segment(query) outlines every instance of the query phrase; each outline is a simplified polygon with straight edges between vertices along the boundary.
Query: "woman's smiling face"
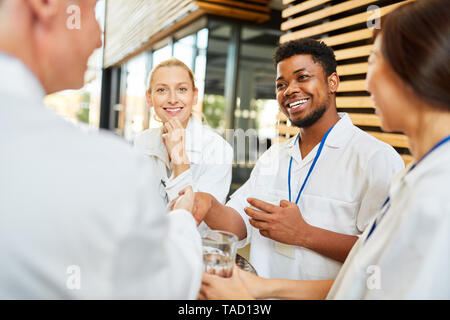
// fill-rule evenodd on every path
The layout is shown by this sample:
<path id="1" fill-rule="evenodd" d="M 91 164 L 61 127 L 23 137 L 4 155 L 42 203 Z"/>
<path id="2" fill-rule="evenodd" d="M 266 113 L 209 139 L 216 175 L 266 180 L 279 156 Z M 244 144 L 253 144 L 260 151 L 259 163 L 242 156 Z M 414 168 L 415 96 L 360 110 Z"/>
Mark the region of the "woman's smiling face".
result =
<path id="1" fill-rule="evenodd" d="M 175 117 L 186 127 L 192 112 L 193 105 L 197 104 L 198 90 L 194 86 L 187 70 L 180 66 L 164 66 L 154 71 L 152 76 L 151 87 L 147 94 L 147 99 L 149 106 L 153 107 L 158 117 L 165 123 L 170 119 Z"/>

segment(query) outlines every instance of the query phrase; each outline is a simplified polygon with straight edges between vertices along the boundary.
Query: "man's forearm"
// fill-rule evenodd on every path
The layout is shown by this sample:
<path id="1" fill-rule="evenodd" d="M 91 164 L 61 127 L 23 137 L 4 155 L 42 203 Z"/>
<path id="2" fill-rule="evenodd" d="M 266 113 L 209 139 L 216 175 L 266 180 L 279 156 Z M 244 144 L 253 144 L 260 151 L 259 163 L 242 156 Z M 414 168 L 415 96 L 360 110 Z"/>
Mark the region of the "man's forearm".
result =
<path id="1" fill-rule="evenodd" d="M 244 221 L 238 212 L 232 208 L 224 205 L 211 196 L 212 200 L 212 205 L 205 218 L 204 221 L 211 229 L 221 230 L 231 232 L 237 235 L 240 241 L 241 240 L 247 237 L 246 227 Z"/>
<path id="2" fill-rule="evenodd" d="M 342 234 L 327 230 L 312 226 L 310 226 L 298 245 L 309 249 L 328 257 L 341 262 L 344 262 L 353 246 L 358 239 L 357 236 Z"/>

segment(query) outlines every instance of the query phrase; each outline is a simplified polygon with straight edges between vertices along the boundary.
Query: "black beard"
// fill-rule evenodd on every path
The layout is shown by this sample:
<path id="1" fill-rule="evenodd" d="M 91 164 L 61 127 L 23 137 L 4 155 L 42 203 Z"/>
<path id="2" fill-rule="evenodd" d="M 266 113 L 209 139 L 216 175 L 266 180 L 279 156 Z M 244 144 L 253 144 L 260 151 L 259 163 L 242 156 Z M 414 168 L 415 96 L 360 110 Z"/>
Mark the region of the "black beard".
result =
<path id="1" fill-rule="evenodd" d="M 305 118 L 300 120 L 295 121 L 295 122 L 291 120 L 292 124 L 296 126 L 297 127 L 302 128 L 309 127 L 316 123 L 323 115 L 325 112 L 327 108 L 324 104 L 323 106 L 315 110 L 312 114 Z"/>

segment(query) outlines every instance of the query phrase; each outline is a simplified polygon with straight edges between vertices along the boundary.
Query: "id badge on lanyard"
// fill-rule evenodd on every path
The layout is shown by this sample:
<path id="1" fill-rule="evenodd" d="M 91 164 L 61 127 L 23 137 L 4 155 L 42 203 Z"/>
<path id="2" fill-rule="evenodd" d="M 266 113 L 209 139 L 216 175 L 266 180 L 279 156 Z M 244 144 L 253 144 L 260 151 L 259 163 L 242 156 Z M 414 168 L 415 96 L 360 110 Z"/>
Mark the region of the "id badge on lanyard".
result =
<path id="1" fill-rule="evenodd" d="M 297 204 L 309 178 L 314 168 L 321 153 L 326 140 L 329 134 L 334 126 L 332 126 L 325 134 L 322 139 L 317 152 L 305 179 L 301 187 L 296 199 L 295 203 Z M 282 243 L 275 241 L 275 250 L 279 253 L 290 258 L 295 259 L 295 246 Z M 293 159 L 291 155 L 289 166 L 288 175 L 288 182 L 289 200 L 291 203 L 291 177 L 292 161 Z M 299 138 L 299 133 L 295 140 L 294 145 L 296 144 Z"/>
<path id="2" fill-rule="evenodd" d="M 365 241 L 366 242 L 367 242 L 369 238 L 373 233 L 375 229 L 390 208 L 390 197 L 388 196 L 381 208 L 382 212 L 379 216 L 373 223 Z M 447 136 L 447 137 L 438 142 L 435 146 L 430 149 L 418 162 L 411 166 L 407 173 L 406 172 L 405 176 L 407 175 L 416 168 L 419 163 L 425 159 L 425 158 L 439 147 L 446 143 L 450 142 L 450 136 Z"/>

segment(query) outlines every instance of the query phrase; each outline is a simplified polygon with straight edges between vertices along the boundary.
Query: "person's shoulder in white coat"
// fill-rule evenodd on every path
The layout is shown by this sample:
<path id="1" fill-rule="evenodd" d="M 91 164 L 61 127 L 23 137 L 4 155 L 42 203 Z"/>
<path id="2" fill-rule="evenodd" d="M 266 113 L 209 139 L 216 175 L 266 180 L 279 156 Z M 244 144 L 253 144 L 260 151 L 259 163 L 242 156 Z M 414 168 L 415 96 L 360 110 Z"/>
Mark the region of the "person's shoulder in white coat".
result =
<path id="1" fill-rule="evenodd" d="M 201 277 L 201 246 L 194 220 L 189 212 L 182 210 L 168 214 L 164 202 L 157 197 L 158 185 L 155 179 L 155 166 L 118 138 L 106 133 L 94 134 L 84 133 L 45 108 L 40 101 L 42 94 L 32 74 L 16 61 L 7 61 L 15 76 L 0 84 L 2 94 L 0 124 L 2 133 L 0 143 L 5 156 L 0 157 L 0 213 L 0 297 L 4 299 L 37 299 L 80 298 L 99 299 L 122 298 L 157 299 L 196 299 Z M 19 94 L 25 89 L 30 94 Z"/>

